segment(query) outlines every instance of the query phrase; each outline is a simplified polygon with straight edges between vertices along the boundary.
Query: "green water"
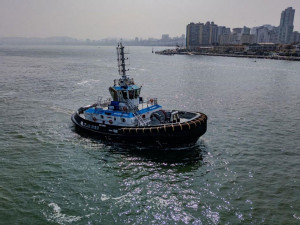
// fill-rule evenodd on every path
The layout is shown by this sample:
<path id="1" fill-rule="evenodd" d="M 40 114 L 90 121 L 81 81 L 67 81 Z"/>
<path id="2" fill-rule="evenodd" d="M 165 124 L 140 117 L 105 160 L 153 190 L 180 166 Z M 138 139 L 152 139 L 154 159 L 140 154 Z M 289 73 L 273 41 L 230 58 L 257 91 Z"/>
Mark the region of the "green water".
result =
<path id="1" fill-rule="evenodd" d="M 208 131 L 194 146 L 178 149 L 160 149 L 156 146 L 142 147 L 134 145 L 127 146 L 90 139 L 76 133 L 70 119 L 71 114 L 79 107 L 96 102 L 98 96 L 108 96 L 108 88 L 117 76 L 115 47 L 17 46 L 0 46 L 0 151 L 0 224 L 300 224 L 300 218 L 300 75 L 300 64 L 296 62 L 245 59 L 197 56 L 163 56 L 152 54 L 152 48 L 130 47 L 130 73 L 137 83 L 143 85 L 142 96 L 157 97 L 164 108 L 200 111 L 208 115 Z"/>

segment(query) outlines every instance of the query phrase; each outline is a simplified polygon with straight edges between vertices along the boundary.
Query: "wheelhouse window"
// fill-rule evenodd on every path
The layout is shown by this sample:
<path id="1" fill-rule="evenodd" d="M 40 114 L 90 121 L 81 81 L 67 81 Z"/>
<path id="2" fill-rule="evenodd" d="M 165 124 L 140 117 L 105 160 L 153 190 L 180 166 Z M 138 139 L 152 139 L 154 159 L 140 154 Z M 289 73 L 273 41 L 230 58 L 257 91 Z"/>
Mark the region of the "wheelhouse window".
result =
<path id="1" fill-rule="evenodd" d="M 110 87 L 109 90 L 110 93 L 114 101 L 118 101 L 118 96 L 117 92 L 114 88 Z"/>
<path id="2" fill-rule="evenodd" d="M 127 92 L 128 91 L 122 91 L 122 94 L 124 99 L 128 99 Z"/>
<path id="3" fill-rule="evenodd" d="M 139 97 L 140 93 L 140 89 L 141 88 L 135 90 L 135 96 L 138 97 Z"/>
<path id="4" fill-rule="evenodd" d="M 135 98 L 135 94 L 134 96 L 135 92 L 134 90 L 129 90 L 129 99 L 134 99 Z"/>

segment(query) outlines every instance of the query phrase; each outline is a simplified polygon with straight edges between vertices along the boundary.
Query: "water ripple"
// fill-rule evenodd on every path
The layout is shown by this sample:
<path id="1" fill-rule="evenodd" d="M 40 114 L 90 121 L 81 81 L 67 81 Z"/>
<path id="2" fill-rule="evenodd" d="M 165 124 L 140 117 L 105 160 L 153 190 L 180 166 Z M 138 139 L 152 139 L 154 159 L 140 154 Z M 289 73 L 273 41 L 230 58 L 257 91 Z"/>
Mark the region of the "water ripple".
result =
<path id="1" fill-rule="evenodd" d="M 160 103 L 166 108 L 186 109 L 205 112 L 208 116 L 208 131 L 195 145 L 178 148 L 161 149 L 156 146 L 141 146 L 117 144 L 89 138 L 76 133 L 70 119 L 71 113 L 81 106 L 95 102 L 99 95 L 108 96 L 107 88 L 117 76 L 114 47 L 70 46 L 0 46 L 0 114 L 1 133 L 0 178 L 0 220 L 10 224 L 196 224 L 299 224 L 300 171 L 299 162 L 300 91 L 299 63 L 267 60 L 258 60 L 255 64 L 249 59 L 195 56 L 180 56 L 168 57 L 152 54 L 150 48 L 133 48 L 132 61 L 135 67 L 130 73 L 138 84 L 143 84 L 143 96 L 159 97 Z"/>

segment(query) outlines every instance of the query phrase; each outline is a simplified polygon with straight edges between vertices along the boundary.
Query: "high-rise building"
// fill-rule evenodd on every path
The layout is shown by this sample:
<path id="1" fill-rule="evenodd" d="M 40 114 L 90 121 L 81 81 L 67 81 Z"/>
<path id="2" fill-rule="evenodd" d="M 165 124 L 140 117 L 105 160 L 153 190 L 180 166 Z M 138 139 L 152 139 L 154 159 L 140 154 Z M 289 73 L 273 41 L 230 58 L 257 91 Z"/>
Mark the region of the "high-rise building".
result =
<path id="1" fill-rule="evenodd" d="M 263 26 L 262 26 L 258 28 L 257 29 L 257 37 L 256 35 L 257 39 L 257 43 L 266 43 L 270 41 L 270 37 L 269 30 L 267 27 Z"/>
<path id="2" fill-rule="evenodd" d="M 294 31 L 292 35 L 291 42 L 292 43 L 299 43 L 300 41 L 300 35 L 298 31 Z"/>
<path id="3" fill-rule="evenodd" d="M 211 39 L 210 41 L 212 45 L 214 45 L 218 43 L 218 27 L 215 23 L 214 25 L 214 22 L 211 22 L 210 28 L 211 32 L 209 33 L 211 33 L 210 38 L 211 36 L 210 40 Z"/>
<path id="4" fill-rule="evenodd" d="M 242 34 L 240 33 L 233 32 L 230 36 L 230 43 L 234 45 L 237 45 L 241 44 L 241 38 Z"/>
<path id="5" fill-rule="evenodd" d="M 240 34 L 242 33 L 242 29 L 244 28 L 233 28 L 232 31 L 233 29 L 233 33 Z"/>
<path id="6" fill-rule="evenodd" d="M 203 23 L 191 23 L 187 25 L 186 32 L 186 45 L 187 49 L 192 49 L 198 47 L 200 44 L 200 30 L 203 29 Z"/>
<path id="7" fill-rule="evenodd" d="M 202 45 L 206 46 L 211 44 L 211 26 L 210 22 L 207 22 L 203 27 L 203 29 L 201 29 L 200 36 L 200 45 Z"/>
<path id="8" fill-rule="evenodd" d="M 278 39 L 280 43 L 286 44 L 291 42 L 292 35 L 294 27 L 293 25 L 294 19 L 295 9 L 294 9 L 291 7 L 290 7 L 281 12 L 281 16 L 279 30 L 279 39 Z"/>
<path id="9" fill-rule="evenodd" d="M 242 34 L 240 43 L 243 44 L 251 44 L 255 43 L 255 40 L 256 36 L 252 34 Z"/>
<path id="10" fill-rule="evenodd" d="M 191 23 L 187 25 L 186 36 L 186 45 L 188 49 L 192 49 L 201 46 L 207 46 L 218 43 L 218 26 L 212 22 L 206 22 L 205 24 L 201 23 Z"/>
<path id="11" fill-rule="evenodd" d="M 221 44 L 224 43 L 227 43 L 226 39 L 227 41 L 226 37 L 223 37 L 223 35 L 227 36 L 225 35 L 229 36 L 231 32 L 230 29 L 231 28 L 227 28 L 224 26 L 218 26 L 217 33 L 217 43 Z M 222 43 L 221 43 L 221 39 L 222 39 Z"/>
<path id="12" fill-rule="evenodd" d="M 255 36 L 255 43 L 268 43 L 266 42 L 273 43 L 278 43 L 278 39 L 279 27 L 277 27 L 267 24 L 265 24 L 265 25 L 257 27 L 254 27 L 252 28 L 250 33 Z"/>
<path id="13" fill-rule="evenodd" d="M 270 38 L 269 42 L 272 43 L 276 43 L 276 44 L 278 43 L 279 27 L 274 27 L 270 30 L 269 31 Z"/>
<path id="14" fill-rule="evenodd" d="M 231 34 L 224 33 L 226 34 L 221 34 L 219 37 L 219 44 L 222 45 L 230 45 L 231 43 Z"/>
<path id="15" fill-rule="evenodd" d="M 245 35 L 250 35 L 250 28 L 249 28 L 245 26 L 242 28 L 242 34 Z"/>

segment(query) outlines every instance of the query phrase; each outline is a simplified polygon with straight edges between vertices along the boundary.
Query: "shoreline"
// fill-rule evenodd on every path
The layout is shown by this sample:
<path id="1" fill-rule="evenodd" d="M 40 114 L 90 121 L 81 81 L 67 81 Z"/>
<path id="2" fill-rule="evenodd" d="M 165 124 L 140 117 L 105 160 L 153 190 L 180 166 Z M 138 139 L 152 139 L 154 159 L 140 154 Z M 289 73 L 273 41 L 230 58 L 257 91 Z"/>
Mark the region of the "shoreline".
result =
<path id="1" fill-rule="evenodd" d="M 183 52 L 175 50 L 169 49 L 161 51 L 156 51 L 155 54 L 164 55 L 176 55 L 174 54 L 181 55 L 197 55 L 212 56 L 231 57 L 244 58 L 263 59 L 281 60 L 296 61 L 300 61 L 300 57 L 286 56 L 273 56 L 255 55 L 236 54 L 230 54 L 212 53 L 203 53 L 192 51 L 185 51 Z"/>

